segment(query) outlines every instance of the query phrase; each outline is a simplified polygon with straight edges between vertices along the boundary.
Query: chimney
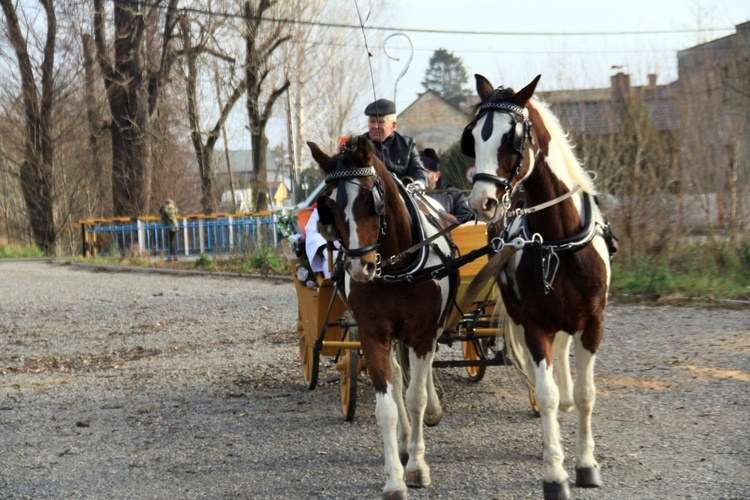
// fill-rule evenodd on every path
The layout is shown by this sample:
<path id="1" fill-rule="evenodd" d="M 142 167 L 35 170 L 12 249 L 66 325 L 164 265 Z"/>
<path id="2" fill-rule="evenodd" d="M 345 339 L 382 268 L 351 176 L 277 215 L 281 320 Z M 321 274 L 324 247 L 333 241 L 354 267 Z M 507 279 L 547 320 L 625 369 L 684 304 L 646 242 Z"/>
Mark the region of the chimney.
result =
<path id="1" fill-rule="evenodd" d="M 657 74 L 653 73 L 649 74 L 648 75 L 648 86 L 651 87 L 655 87 L 657 82 Z"/>
<path id="2" fill-rule="evenodd" d="M 629 95 L 630 91 L 630 75 L 619 72 L 610 78 L 612 90 L 612 97 L 613 101 L 623 101 Z"/>

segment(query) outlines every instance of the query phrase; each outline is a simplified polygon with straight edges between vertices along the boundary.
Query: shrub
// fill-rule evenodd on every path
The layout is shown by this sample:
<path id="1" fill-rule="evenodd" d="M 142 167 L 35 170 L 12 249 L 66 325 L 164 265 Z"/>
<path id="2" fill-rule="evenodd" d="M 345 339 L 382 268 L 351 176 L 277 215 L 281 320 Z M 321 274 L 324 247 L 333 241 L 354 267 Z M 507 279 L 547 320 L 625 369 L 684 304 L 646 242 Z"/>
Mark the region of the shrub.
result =
<path id="1" fill-rule="evenodd" d="M 281 273 L 285 271 L 288 265 L 285 259 L 275 250 L 269 247 L 265 247 L 256 251 L 245 260 L 242 267 L 242 272 L 247 273 L 258 273 L 267 274 L 272 272 Z"/>
<path id="2" fill-rule="evenodd" d="M 35 245 L 28 246 L 24 247 L 19 245 L 7 245 L 0 248 L 0 258 L 18 258 L 31 257 L 36 258 L 44 256 L 43 252 Z"/>
<path id="3" fill-rule="evenodd" d="M 214 259 L 210 256 L 202 252 L 199 257 L 195 263 L 195 268 L 204 270 L 208 271 L 212 271 L 216 269 L 216 263 Z"/>

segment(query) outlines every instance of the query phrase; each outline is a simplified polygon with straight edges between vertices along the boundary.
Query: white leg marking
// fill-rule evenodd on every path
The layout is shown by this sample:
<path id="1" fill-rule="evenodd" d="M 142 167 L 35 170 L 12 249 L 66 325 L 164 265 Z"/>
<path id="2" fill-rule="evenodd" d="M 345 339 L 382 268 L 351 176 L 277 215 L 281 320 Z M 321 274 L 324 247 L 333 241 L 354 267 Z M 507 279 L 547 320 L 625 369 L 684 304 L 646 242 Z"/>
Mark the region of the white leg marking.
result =
<path id="1" fill-rule="evenodd" d="M 442 413 L 442 409 L 439 398 L 436 391 L 434 383 L 434 375 L 432 367 L 432 362 L 429 366 L 429 371 L 426 382 L 427 398 L 427 403 L 425 411 L 425 420 L 426 420 L 433 425 L 441 419 Z M 434 354 L 437 344 L 437 340 L 433 344 L 433 352 Z M 442 328 L 438 333 L 437 337 L 439 338 L 442 332 Z"/>
<path id="2" fill-rule="evenodd" d="M 576 441 L 577 468 L 599 467 L 594 457 L 594 441 L 591 428 L 591 417 L 596 397 L 596 389 L 594 381 L 594 375 L 595 355 L 583 348 L 579 333 L 576 337 L 575 349 L 576 367 L 576 381 L 574 391 L 575 404 L 579 412 Z"/>
<path id="3" fill-rule="evenodd" d="M 408 446 L 409 458 L 406 468 L 407 477 L 419 479 L 419 484 L 415 484 L 415 481 L 409 481 L 410 484 L 425 486 L 430 485 L 430 471 L 424 459 L 425 445 L 423 435 L 423 420 L 428 398 L 427 386 L 432 363 L 433 353 L 429 353 L 423 358 L 418 358 L 410 349 L 410 382 L 406 394 L 406 405 L 411 419 L 412 433 Z"/>
<path id="4" fill-rule="evenodd" d="M 409 423 L 403 396 L 403 381 L 402 368 L 398 362 L 396 357 L 395 350 L 391 348 L 391 378 L 393 385 L 393 395 L 397 406 L 398 418 L 397 430 L 398 450 L 400 454 L 407 454 L 407 445 L 411 431 L 411 427 Z"/>
<path id="5" fill-rule="evenodd" d="M 560 331 L 556 335 L 553 344 L 554 368 L 554 380 L 558 387 L 560 395 L 560 400 L 559 409 L 563 412 L 569 412 L 574 407 L 573 392 L 573 383 L 570 370 L 569 355 L 572 336 L 564 332 Z"/>
<path id="6" fill-rule="evenodd" d="M 545 359 L 539 365 L 535 365 L 536 379 L 535 395 L 542 421 L 543 445 L 544 481 L 562 484 L 567 481 L 568 475 L 563 467 L 564 453 L 561 445 L 559 425 L 557 418 L 559 399 L 558 389 L 554 382 L 552 371 L 553 367 L 548 365 Z"/>
<path id="7" fill-rule="evenodd" d="M 396 403 L 393 396 L 393 386 L 389 383 L 385 394 L 376 393 L 376 406 L 375 410 L 377 422 L 382 434 L 384 446 L 384 456 L 385 460 L 384 471 L 387 477 L 383 492 L 386 493 L 398 491 L 406 491 L 406 485 L 403 479 L 403 467 L 399 459 L 396 430 L 397 430 L 398 411 Z"/>

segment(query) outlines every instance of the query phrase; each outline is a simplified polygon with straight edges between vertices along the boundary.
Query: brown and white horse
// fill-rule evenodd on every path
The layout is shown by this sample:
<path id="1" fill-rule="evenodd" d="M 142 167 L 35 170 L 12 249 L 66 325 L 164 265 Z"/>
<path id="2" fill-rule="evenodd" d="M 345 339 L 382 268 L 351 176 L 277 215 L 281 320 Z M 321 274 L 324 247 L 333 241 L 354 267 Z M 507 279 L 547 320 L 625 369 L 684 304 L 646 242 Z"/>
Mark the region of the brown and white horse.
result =
<path id="1" fill-rule="evenodd" d="M 449 300 L 451 278 L 416 280 L 411 279 L 420 269 L 439 265 L 452 254 L 448 241 L 441 236 L 412 256 L 400 260 L 399 255 L 420 241 L 438 232 L 413 205 L 411 211 L 407 208 L 413 202 L 375 154 L 373 144 L 363 136 L 350 138 L 339 154 L 329 157 L 313 143 L 308 143 L 314 159 L 325 173 L 327 186 L 317 202 L 321 224 L 332 224 L 345 256 L 345 293 L 358 328 L 362 351 L 376 394 L 376 418 L 383 437 L 386 481 L 383 491 L 384 498 L 407 498 L 407 486 L 422 487 L 430 485 L 430 471 L 424 459 L 425 449 L 422 424 L 436 425 L 442 413 L 432 376 L 432 361 L 438 337 L 442 332 Z M 409 347 L 410 380 L 404 405 L 401 369 L 391 347 L 395 339 Z M 408 461 L 402 466 L 401 458 L 406 459 L 408 452 Z M 321 228 L 322 235 L 331 232 Z"/>
<path id="2" fill-rule="evenodd" d="M 527 243 L 498 275 L 502 298 L 510 318 L 510 340 L 522 348 L 523 354 L 517 357 L 535 389 L 534 393 L 541 417 L 543 438 L 543 477 L 545 498 L 569 498 L 568 476 L 563 465 L 564 456 L 557 417 L 558 410 L 569 411 L 574 405 L 578 410 L 576 449 L 576 486 L 597 487 L 601 485 L 599 466 L 594 457 L 594 441 L 591 429 L 591 417 L 595 401 L 594 362 L 603 334 L 603 322 L 610 277 L 610 231 L 596 203 L 593 181 L 577 160 L 559 122 L 548 107 L 532 96 L 540 76 L 516 94 L 512 89 L 494 88 L 482 75 L 476 75 L 476 89 L 481 100 L 474 119 L 464 132 L 461 145 L 465 153 L 476 158 L 476 173 L 468 204 L 481 220 L 498 222 L 489 238 L 501 237 L 505 242 L 520 235 Z M 571 339 L 575 341 L 576 381 L 573 385 L 568 362 Z"/>

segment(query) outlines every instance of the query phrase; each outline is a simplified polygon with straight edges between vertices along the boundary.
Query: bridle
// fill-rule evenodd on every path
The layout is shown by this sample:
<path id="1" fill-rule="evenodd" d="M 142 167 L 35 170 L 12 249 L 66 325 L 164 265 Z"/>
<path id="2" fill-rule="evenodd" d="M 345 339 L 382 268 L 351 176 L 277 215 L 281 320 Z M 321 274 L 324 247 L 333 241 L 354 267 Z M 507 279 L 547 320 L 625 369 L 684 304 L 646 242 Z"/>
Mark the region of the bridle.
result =
<path id="1" fill-rule="evenodd" d="M 336 228 L 336 235 L 341 244 L 341 251 L 348 257 L 360 257 L 366 254 L 379 249 L 381 237 L 385 234 L 386 226 L 384 195 L 381 178 L 377 176 L 376 170 L 373 166 L 348 169 L 343 162 L 339 160 L 336 169 L 326 174 L 325 181 L 327 186 L 337 183 L 337 196 L 336 203 L 338 208 L 343 212 L 347 204 L 347 195 L 344 183 L 352 183 L 369 192 L 373 202 L 374 211 L 379 217 L 379 227 L 377 240 L 371 244 L 354 249 L 350 249 L 344 246 L 342 237 Z M 333 218 L 324 201 L 325 193 L 319 198 L 318 209 L 321 224 L 333 224 Z M 369 188 L 351 179 L 374 176 L 373 187 Z"/>
<path id="2" fill-rule="evenodd" d="M 508 114 L 511 118 L 511 129 L 508 133 L 512 138 L 514 151 L 518 157 L 510 175 L 507 179 L 494 174 L 484 173 L 478 173 L 474 175 L 473 182 L 482 181 L 487 181 L 503 187 L 505 192 L 502 200 L 508 204 L 513 193 L 513 181 L 519 174 L 525 155 L 527 138 L 533 145 L 533 138 L 531 134 L 532 122 L 524 116 L 524 107 L 510 102 L 485 102 L 479 105 L 479 112 L 472 122 L 465 127 L 461 140 L 461 146 L 463 154 L 475 158 L 475 142 L 472 132 L 481 117 L 486 116 L 481 132 L 482 139 L 486 141 L 491 137 L 493 130 L 493 113 L 497 112 Z"/>

